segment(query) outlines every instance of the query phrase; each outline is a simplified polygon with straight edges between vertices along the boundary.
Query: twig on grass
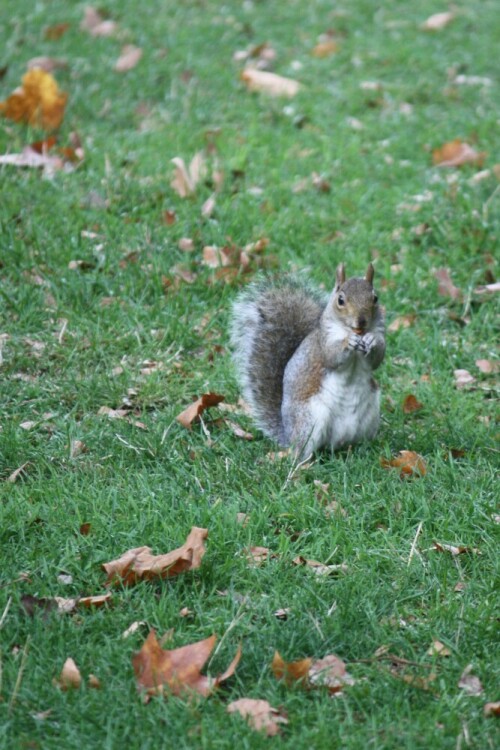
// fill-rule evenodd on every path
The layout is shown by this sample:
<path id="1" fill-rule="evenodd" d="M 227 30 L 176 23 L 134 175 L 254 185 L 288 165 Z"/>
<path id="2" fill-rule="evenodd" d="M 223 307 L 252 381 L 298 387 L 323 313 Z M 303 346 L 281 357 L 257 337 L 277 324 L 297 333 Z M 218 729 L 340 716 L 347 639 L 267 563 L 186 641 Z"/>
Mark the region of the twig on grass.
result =
<path id="1" fill-rule="evenodd" d="M 4 611 L 1 618 L 0 619 L 0 631 L 2 627 L 8 613 L 12 600 L 12 596 L 10 596 L 4 609 Z M 7 585 L 9 584 L 4 584 Z"/>
<path id="2" fill-rule="evenodd" d="M 409 556 L 407 563 L 408 568 L 414 555 L 415 554 L 417 541 L 423 526 L 423 521 L 420 521 L 412 544 Z"/>
<path id="3" fill-rule="evenodd" d="M 9 703 L 8 710 L 9 715 L 13 707 L 19 691 L 21 684 L 24 671 L 26 664 L 28 651 L 28 647 L 30 640 L 30 636 L 28 636 L 22 654 L 21 661 L 16 680 L 12 694 Z"/>

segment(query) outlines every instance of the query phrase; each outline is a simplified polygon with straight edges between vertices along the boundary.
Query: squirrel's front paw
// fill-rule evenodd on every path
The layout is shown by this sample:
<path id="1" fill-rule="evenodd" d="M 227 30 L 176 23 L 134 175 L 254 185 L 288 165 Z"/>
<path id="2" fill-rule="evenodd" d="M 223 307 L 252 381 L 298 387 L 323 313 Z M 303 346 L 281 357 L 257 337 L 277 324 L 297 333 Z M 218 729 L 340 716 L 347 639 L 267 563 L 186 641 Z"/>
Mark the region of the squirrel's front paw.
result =
<path id="1" fill-rule="evenodd" d="M 348 348 L 353 351 L 362 351 L 362 337 L 355 333 L 351 333 L 348 338 Z"/>
<path id="2" fill-rule="evenodd" d="M 367 333 L 362 337 L 360 349 L 365 355 L 369 354 L 374 347 L 376 342 L 375 337 L 372 333 Z"/>

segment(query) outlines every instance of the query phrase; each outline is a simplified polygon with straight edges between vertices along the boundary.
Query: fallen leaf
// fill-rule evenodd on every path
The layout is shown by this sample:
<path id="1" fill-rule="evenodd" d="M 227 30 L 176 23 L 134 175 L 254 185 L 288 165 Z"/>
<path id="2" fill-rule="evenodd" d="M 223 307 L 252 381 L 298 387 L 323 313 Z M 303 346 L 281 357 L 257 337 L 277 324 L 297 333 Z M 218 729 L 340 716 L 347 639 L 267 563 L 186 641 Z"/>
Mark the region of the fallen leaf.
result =
<path id="1" fill-rule="evenodd" d="M 206 697 L 224 681 L 233 675 L 241 656 L 241 647 L 239 647 L 234 658 L 226 670 L 221 674 L 214 678 L 202 675 L 201 671 L 213 650 L 217 639 L 215 635 L 201 641 L 172 650 L 164 650 L 158 641 L 154 630 L 151 630 L 140 651 L 132 656 L 132 662 L 139 690 L 145 691 L 147 696 L 170 693 L 177 696 L 187 692 L 192 691 Z"/>
<path id="2" fill-rule="evenodd" d="M 80 688 L 82 681 L 80 672 L 73 659 L 69 657 L 65 662 L 59 678 L 54 683 L 63 690 L 76 689 Z"/>
<path id="3" fill-rule="evenodd" d="M 476 548 L 469 547 L 462 545 L 458 545 L 458 546 L 436 542 L 433 542 L 433 548 L 440 552 L 449 552 L 453 556 L 457 556 L 463 554 L 480 554 L 480 551 Z"/>
<path id="4" fill-rule="evenodd" d="M 236 519 L 237 523 L 238 523 L 244 527 L 249 523 L 250 517 L 248 514 L 242 512 L 238 512 L 236 515 Z"/>
<path id="5" fill-rule="evenodd" d="M 251 441 L 254 439 L 254 435 L 251 433 L 246 431 L 242 428 L 236 423 L 230 420 L 226 419 L 225 423 L 236 437 L 244 440 Z"/>
<path id="6" fill-rule="evenodd" d="M 417 400 L 415 396 L 410 394 L 405 397 L 403 404 L 403 413 L 408 414 L 413 413 L 423 408 L 423 404 Z"/>
<path id="7" fill-rule="evenodd" d="M 493 283 L 484 285 L 474 288 L 474 292 L 479 294 L 492 293 L 496 293 L 500 291 L 500 282 L 495 282 Z"/>
<path id="8" fill-rule="evenodd" d="M 296 80 L 284 77 L 271 72 L 263 71 L 252 68 L 247 68 L 241 74 L 241 78 L 247 87 L 249 91 L 263 93 L 275 97 L 285 97 L 292 98 L 297 94 L 301 87 Z"/>
<path id="9" fill-rule="evenodd" d="M 188 617 L 192 615 L 193 615 L 193 611 L 187 607 L 183 607 L 179 612 L 179 616 L 182 617 Z"/>
<path id="10" fill-rule="evenodd" d="M 461 389 L 475 382 L 475 378 L 465 369 L 455 369 L 454 372 L 454 380 L 456 388 Z"/>
<path id="11" fill-rule="evenodd" d="M 88 449 L 84 442 L 79 440 L 72 440 L 70 444 L 70 458 L 73 459 L 86 452 Z"/>
<path id="12" fill-rule="evenodd" d="M 394 332 L 401 329 L 405 329 L 411 327 L 414 323 L 416 319 L 416 314 L 408 314 L 396 318 L 390 323 L 388 327 L 388 331 Z"/>
<path id="13" fill-rule="evenodd" d="M 438 640 L 434 640 L 431 645 L 427 651 L 427 655 L 434 656 L 447 657 L 451 656 L 451 651 L 443 643 Z"/>
<path id="14" fill-rule="evenodd" d="M 462 592 L 463 591 L 467 588 L 467 584 L 466 583 L 462 581 L 458 581 L 455 585 L 454 587 L 454 591 L 458 593 Z"/>
<path id="15" fill-rule="evenodd" d="M 284 661 L 278 651 L 275 651 L 271 667 L 276 679 L 283 679 L 288 686 L 300 681 L 305 688 L 326 687 L 331 694 L 341 691 L 345 685 L 354 685 L 354 679 L 348 673 L 344 662 L 338 657 L 332 654 L 318 660 L 308 658 L 288 663 Z"/>
<path id="16" fill-rule="evenodd" d="M 189 238 L 184 237 L 179 240 L 178 245 L 179 249 L 184 252 L 193 252 L 195 248 L 194 245 L 194 241 L 190 238 Z"/>
<path id="17" fill-rule="evenodd" d="M 336 41 L 330 38 L 323 41 L 318 42 L 315 46 L 312 51 L 312 56 L 319 58 L 325 58 L 330 56 L 338 52 L 338 45 Z"/>
<path id="18" fill-rule="evenodd" d="M 88 32 L 93 36 L 98 37 L 107 37 L 113 35 L 117 29 L 117 23 L 111 20 L 104 18 L 98 10 L 91 6 L 87 6 L 84 10 L 84 17 L 80 25 L 81 29 Z"/>
<path id="19" fill-rule="evenodd" d="M 256 565 L 260 565 L 268 560 L 276 557 L 276 554 L 271 552 L 268 548 L 259 546 L 254 546 L 246 549 L 246 557 L 249 563 Z"/>
<path id="20" fill-rule="evenodd" d="M 455 15 L 454 13 L 447 11 L 449 12 L 442 12 L 434 14 L 427 18 L 425 22 L 421 26 L 422 29 L 428 31 L 435 31 L 440 30 L 444 28 L 454 19 Z"/>
<path id="21" fill-rule="evenodd" d="M 63 36 L 70 27 L 70 24 L 67 22 L 60 22 L 62 23 L 55 24 L 45 28 L 44 33 L 44 37 L 46 40 L 53 41 L 57 40 Z"/>
<path id="22" fill-rule="evenodd" d="M 89 674 L 88 680 L 88 684 L 89 688 L 96 689 L 100 689 L 101 687 L 101 683 L 99 679 L 94 675 L 93 674 Z"/>
<path id="23" fill-rule="evenodd" d="M 424 476 L 427 471 L 424 459 L 417 453 L 413 451 L 401 450 L 403 451 L 399 451 L 399 455 L 389 460 L 382 457 L 380 461 L 382 468 L 397 468 L 401 470 L 400 473 L 401 478 L 413 476 Z"/>
<path id="24" fill-rule="evenodd" d="M 490 702 L 485 704 L 483 709 L 485 717 L 491 717 L 495 716 L 496 717 L 500 716 L 500 701 L 496 702 Z"/>
<path id="25" fill-rule="evenodd" d="M 147 580 L 157 577 L 163 578 L 176 576 L 181 573 L 199 568 L 205 552 L 204 540 L 208 537 L 208 529 L 193 527 L 190 532 L 184 544 L 171 552 L 158 556 L 151 555 L 150 547 L 140 547 L 129 550 L 116 560 L 101 565 L 108 576 L 107 583 L 131 585 L 142 579 Z"/>
<path id="26" fill-rule="evenodd" d="M 204 218 L 210 218 L 215 210 L 216 203 L 215 194 L 213 194 L 204 202 L 201 208 L 201 213 Z"/>
<path id="27" fill-rule="evenodd" d="M 45 56 L 39 56 L 30 59 L 27 63 L 28 70 L 38 68 L 48 73 L 50 73 L 57 69 L 67 68 L 67 63 L 64 59 Z"/>
<path id="28" fill-rule="evenodd" d="M 483 164 L 486 156 L 486 152 L 478 152 L 468 144 L 459 139 L 455 139 L 432 151 L 432 158 L 434 166 L 443 167 L 458 167 L 466 164 L 470 164 L 481 167 Z"/>
<path id="29" fill-rule="evenodd" d="M 203 152 L 197 152 L 192 159 L 188 168 L 181 157 L 176 157 L 170 160 L 175 166 L 174 175 L 170 184 L 180 197 L 183 198 L 193 195 L 199 182 L 206 176 L 207 170 L 206 161 Z"/>
<path id="30" fill-rule="evenodd" d="M 439 281 L 438 289 L 438 293 L 443 296 L 448 296 L 454 299 L 461 299 L 462 295 L 462 291 L 453 284 L 447 268 L 443 268 L 435 271 L 433 276 Z"/>
<path id="31" fill-rule="evenodd" d="M 469 664 L 462 673 L 458 683 L 458 687 L 471 696 L 477 696 L 481 695 L 483 691 L 483 687 L 478 677 L 471 674 L 473 668 L 473 664 Z"/>
<path id="32" fill-rule="evenodd" d="M 258 731 L 263 731 L 268 736 L 276 736 L 280 731 L 280 724 L 287 724 L 288 720 L 279 710 L 272 707 L 268 701 L 264 700 L 248 698 L 242 698 L 227 705 L 227 713 L 238 713 L 246 720 L 250 727 Z"/>
<path id="33" fill-rule="evenodd" d="M 291 608 L 287 607 L 285 608 L 281 608 L 276 610 L 273 614 L 277 619 L 284 620 L 288 620 L 288 615 L 292 612 Z"/>
<path id="34" fill-rule="evenodd" d="M 43 169 L 46 176 L 52 176 L 55 172 L 60 171 L 70 172 L 74 170 L 74 166 L 71 160 L 67 160 L 64 155 L 59 152 L 58 154 L 50 154 L 46 152 L 40 153 L 32 148 L 31 146 L 27 146 L 19 153 L 0 155 L 0 164 L 8 165 L 20 168 L 38 168 Z"/>
<path id="35" fill-rule="evenodd" d="M 29 462 L 25 462 L 19 467 L 10 474 L 5 481 L 10 483 L 14 483 L 24 472 L 25 468 L 31 463 Z"/>
<path id="36" fill-rule="evenodd" d="M 307 559 L 302 556 L 298 556 L 292 560 L 292 563 L 297 566 L 305 566 L 311 568 L 316 575 L 330 575 L 334 573 L 345 572 L 348 570 L 348 566 L 344 563 L 330 565 L 319 562 L 315 560 Z"/>
<path id="37" fill-rule="evenodd" d="M 497 363 L 490 360 L 484 359 L 479 359 L 475 361 L 475 364 L 482 373 L 486 374 L 490 374 L 496 372 L 497 368 Z"/>
<path id="38" fill-rule="evenodd" d="M 79 528 L 79 532 L 80 534 L 85 536 L 89 534 L 92 526 L 90 522 L 86 522 L 82 524 L 81 524 Z"/>
<path id="39" fill-rule="evenodd" d="M 46 130 L 51 130 L 59 127 L 63 119 L 67 98 L 67 94 L 60 91 L 56 82 L 52 75 L 38 68 L 26 72 L 22 79 L 22 86 L 15 90 L 7 99 L 0 103 L 0 113 L 12 121 L 25 123 L 33 127 L 40 127 Z"/>
<path id="40" fill-rule="evenodd" d="M 194 421 L 209 407 L 215 406 L 224 400 L 224 396 L 213 393 L 207 393 L 198 398 L 178 415 L 175 419 L 184 427 L 190 430 Z"/>
<path id="41" fill-rule="evenodd" d="M 120 56 L 114 66 L 114 70 L 121 73 L 126 72 L 136 67 L 142 57 L 143 53 L 142 49 L 134 45 L 128 44 L 122 48 Z"/>
<path id="42" fill-rule="evenodd" d="M 134 621 L 122 634 L 122 638 L 125 639 L 136 632 L 143 626 L 147 623 L 144 621 Z"/>
<path id="43" fill-rule="evenodd" d="M 109 602 L 113 595 L 109 592 L 105 594 L 85 597 L 80 597 L 77 601 L 77 606 L 92 607 L 100 607 Z"/>

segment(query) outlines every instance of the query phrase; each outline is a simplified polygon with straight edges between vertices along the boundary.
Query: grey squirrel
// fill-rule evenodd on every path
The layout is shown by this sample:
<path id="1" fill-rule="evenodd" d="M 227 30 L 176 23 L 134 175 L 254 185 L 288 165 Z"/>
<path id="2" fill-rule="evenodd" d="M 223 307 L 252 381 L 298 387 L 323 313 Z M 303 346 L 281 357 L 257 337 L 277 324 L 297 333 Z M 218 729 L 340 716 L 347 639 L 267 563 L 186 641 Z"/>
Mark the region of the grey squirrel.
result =
<path id="1" fill-rule="evenodd" d="M 283 446 L 292 448 L 303 459 L 321 446 L 329 446 L 333 449 L 376 436 L 380 417 L 380 391 L 371 374 L 382 363 L 385 352 L 385 329 L 384 314 L 373 287 L 374 268 L 370 262 L 364 278 L 354 277 L 346 280 L 345 264 L 337 266 L 335 287 L 329 297 L 296 280 L 285 279 L 252 283 L 239 296 L 233 306 L 231 341 L 244 397 L 249 404 L 256 422 L 263 432 Z"/>

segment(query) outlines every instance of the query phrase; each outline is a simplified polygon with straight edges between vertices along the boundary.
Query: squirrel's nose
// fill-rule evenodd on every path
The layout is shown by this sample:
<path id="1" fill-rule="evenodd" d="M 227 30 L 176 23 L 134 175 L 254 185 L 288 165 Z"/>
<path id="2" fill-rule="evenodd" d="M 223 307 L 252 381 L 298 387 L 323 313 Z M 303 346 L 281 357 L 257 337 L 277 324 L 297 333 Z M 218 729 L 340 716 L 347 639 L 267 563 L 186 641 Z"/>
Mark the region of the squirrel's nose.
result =
<path id="1" fill-rule="evenodd" d="M 365 329 L 367 324 L 367 320 L 365 316 L 360 316 L 358 320 L 358 328 L 363 330 Z"/>

